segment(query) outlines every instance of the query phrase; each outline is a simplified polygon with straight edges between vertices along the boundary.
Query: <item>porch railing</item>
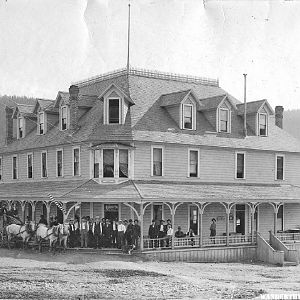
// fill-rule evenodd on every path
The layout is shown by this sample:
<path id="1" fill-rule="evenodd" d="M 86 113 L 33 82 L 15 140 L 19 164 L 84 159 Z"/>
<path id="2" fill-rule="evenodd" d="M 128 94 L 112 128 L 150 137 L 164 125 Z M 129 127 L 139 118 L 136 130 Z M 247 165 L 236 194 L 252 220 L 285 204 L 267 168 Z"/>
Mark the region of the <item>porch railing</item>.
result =
<path id="1" fill-rule="evenodd" d="M 151 239 L 144 237 L 144 249 L 168 249 L 172 248 L 172 238 L 163 238 Z M 191 248 L 200 247 L 200 236 L 195 236 L 193 237 L 174 238 L 174 242 L 173 244 L 174 248 Z M 202 240 L 202 246 L 204 247 L 227 246 L 227 236 L 216 236 L 214 237 L 204 237 Z M 232 246 L 233 245 L 246 245 L 252 243 L 252 238 L 251 233 L 247 235 L 233 235 L 229 236 L 228 244 Z M 256 243 L 256 236 L 254 236 L 253 242 Z"/>
<path id="2" fill-rule="evenodd" d="M 276 235 L 279 240 L 283 242 L 288 241 L 286 242 L 291 241 L 300 241 L 300 233 L 287 233 L 283 232 L 281 233 L 277 233 Z"/>

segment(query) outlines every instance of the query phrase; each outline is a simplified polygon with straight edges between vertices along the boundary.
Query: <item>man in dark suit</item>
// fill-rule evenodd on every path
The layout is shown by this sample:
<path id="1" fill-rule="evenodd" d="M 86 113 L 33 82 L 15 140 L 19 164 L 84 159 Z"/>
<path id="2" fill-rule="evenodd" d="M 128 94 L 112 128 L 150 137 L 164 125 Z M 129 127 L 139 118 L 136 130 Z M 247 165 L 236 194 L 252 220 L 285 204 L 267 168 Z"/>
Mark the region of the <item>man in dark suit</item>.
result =
<path id="1" fill-rule="evenodd" d="M 141 228 L 139 224 L 138 226 L 138 220 L 136 220 L 138 219 L 134 220 L 133 231 L 133 241 L 134 249 L 137 249 L 138 247 L 138 242 L 139 238 L 141 235 Z"/>
<path id="2" fill-rule="evenodd" d="M 164 220 L 160 220 L 158 235 L 158 237 L 160 240 L 160 247 L 164 247 L 165 242 L 164 238 L 166 237 L 166 226 L 164 224 Z"/>
<path id="3" fill-rule="evenodd" d="M 69 223 L 69 244 L 70 248 L 71 248 L 75 247 L 76 241 L 76 231 L 74 223 L 74 221 L 72 218 Z"/>
<path id="4" fill-rule="evenodd" d="M 104 244 L 106 248 L 110 248 L 111 247 L 112 235 L 112 227 L 108 219 L 106 219 L 103 229 L 104 243 Z"/>
<path id="5" fill-rule="evenodd" d="M 100 217 L 98 216 L 96 216 L 96 220 L 93 225 L 93 227 L 92 229 L 95 241 L 95 247 L 101 249 L 103 245 L 102 244 L 102 233 L 103 235 L 102 228 L 102 223 L 100 221 Z"/>
<path id="6" fill-rule="evenodd" d="M 153 239 L 158 239 L 158 234 L 159 228 L 156 223 L 155 220 L 152 220 L 152 224 L 149 227 L 148 234 L 150 239 L 152 239 L 150 242 L 150 248 L 153 248 Z M 155 247 L 158 247 L 158 241 L 156 240 L 155 243 Z"/>

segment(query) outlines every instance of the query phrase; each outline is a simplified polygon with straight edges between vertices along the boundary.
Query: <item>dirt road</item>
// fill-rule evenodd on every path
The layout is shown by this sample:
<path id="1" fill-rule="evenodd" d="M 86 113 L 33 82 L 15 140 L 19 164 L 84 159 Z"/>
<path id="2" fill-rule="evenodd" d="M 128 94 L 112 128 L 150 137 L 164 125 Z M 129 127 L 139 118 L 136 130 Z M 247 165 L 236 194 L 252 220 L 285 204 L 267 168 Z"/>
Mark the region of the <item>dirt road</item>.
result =
<path id="1" fill-rule="evenodd" d="M 0 298 L 27 299 L 143 299 L 185 299 L 189 298 L 202 299 L 229 299 L 236 298 L 249 299 L 265 293 L 300 293 L 300 267 L 288 267 L 284 268 L 261 265 L 247 264 L 208 264 L 186 263 L 167 263 L 148 261 L 143 261 L 137 256 L 127 256 L 71 253 L 52 255 L 46 253 L 40 254 L 30 250 L 26 251 L 0 249 Z"/>

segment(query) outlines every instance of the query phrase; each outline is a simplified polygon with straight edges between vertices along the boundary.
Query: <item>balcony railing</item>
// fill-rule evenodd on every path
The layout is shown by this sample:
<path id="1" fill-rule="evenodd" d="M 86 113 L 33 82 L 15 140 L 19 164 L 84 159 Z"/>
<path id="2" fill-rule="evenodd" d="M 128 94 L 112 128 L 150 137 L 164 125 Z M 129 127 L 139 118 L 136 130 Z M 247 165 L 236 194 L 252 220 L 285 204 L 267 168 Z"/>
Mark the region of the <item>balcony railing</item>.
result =
<path id="1" fill-rule="evenodd" d="M 283 233 L 278 233 L 276 234 L 277 238 L 283 242 L 296 241 L 300 241 L 300 233 L 291 233 L 281 232 Z"/>
<path id="2" fill-rule="evenodd" d="M 158 238 L 156 239 L 144 238 L 144 250 L 155 249 L 168 249 L 172 248 L 172 238 L 165 237 L 167 238 Z M 193 237 L 174 238 L 174 244 L 173 242 L 174 249 L 185 248 L 193 248 L 200 247 L 201 243 L 200 242 L 200 236 L 195 236 Z M 202 240 L 202 247 L 210 247 L 227 246 L 227 236 L 216 236 L 214 237 L 204 237 Z M 251 234 L 245 235 L 236 234 L 236 235 L 229 235 L 228 246 L 237 245 L 248 245 L 252 243 L 252 238 Z M 256 243 L 256 236 L 254 236 L 253 243 Z"/>

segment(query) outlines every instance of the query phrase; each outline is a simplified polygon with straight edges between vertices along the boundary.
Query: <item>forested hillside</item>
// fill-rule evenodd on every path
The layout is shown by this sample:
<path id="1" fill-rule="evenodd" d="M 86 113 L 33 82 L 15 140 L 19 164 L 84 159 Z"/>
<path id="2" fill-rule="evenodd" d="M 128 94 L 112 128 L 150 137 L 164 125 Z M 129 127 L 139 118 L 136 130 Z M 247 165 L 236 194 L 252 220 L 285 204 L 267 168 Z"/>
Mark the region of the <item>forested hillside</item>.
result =
<path id="1" fill-rule="evenodd" d="M 284 112 L 283 123 L 283 128 L 292 135 L 297 138 L 300 139 L 300 109 L 296 110 L 288 110 Z"/>

